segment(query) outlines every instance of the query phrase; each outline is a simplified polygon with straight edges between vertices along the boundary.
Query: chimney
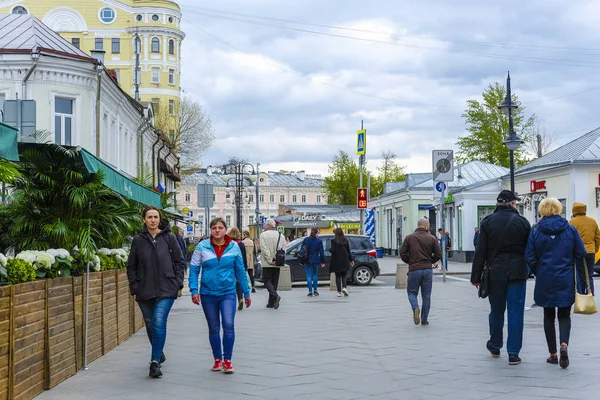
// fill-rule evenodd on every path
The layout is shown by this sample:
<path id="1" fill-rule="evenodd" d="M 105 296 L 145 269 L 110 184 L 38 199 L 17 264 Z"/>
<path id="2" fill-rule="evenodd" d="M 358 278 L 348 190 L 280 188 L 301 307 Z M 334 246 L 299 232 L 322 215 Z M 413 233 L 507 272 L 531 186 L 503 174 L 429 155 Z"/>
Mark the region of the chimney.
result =
<path id="1" fill-rule="evenodd" d="M 305 179 L 305 171 L 303 170 L 296 172 L 296 176 L 297 176 L 299 180 L 304 181 Z"/>
<path id="2" fill-rule="evenodd" d="M 98 61 L 103 64 L 104 64 L 104 57 L 106 52 L 103 50 L 91 50 L 91 56 Z"/>

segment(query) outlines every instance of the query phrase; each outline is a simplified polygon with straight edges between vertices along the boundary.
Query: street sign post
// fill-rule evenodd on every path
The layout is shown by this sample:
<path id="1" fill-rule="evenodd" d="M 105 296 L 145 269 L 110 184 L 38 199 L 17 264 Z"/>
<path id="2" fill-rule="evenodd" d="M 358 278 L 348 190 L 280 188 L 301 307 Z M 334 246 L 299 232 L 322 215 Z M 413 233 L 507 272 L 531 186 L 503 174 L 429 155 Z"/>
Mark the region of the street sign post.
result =
<path id="1" fill-rule="evenodd" d="M 448 264 L 447 239 L 445 226 L 444 203 L 444 196 L 446 185 L 444 182 L 454 182 L 454 167 L 453 150 L 433 150 L 432 154 L 433 174 L 433 181 L 436 182 L 436 189 L 440 194 L 440 215 L 441 221 L 440 225 L 442 229 L 442 247 L 443 257 L 442 262 L 443 278 L 443 282 L 446 282 L 447 262 Z"/>
<path id="2" fill-rule="evenodd" d="M 357 131 L 357 155 L 362 155 L 366 154 L 366 130 L 364 129 L 360 129 L 362 130 Z"/>
<path id="3" fill-rule="evenodd" d="M 363 209 L 367 209 L 368 205 L 368 192 L 366 188 L 358 188 L 357 191 L 357 208 L 363 210 Z"/>

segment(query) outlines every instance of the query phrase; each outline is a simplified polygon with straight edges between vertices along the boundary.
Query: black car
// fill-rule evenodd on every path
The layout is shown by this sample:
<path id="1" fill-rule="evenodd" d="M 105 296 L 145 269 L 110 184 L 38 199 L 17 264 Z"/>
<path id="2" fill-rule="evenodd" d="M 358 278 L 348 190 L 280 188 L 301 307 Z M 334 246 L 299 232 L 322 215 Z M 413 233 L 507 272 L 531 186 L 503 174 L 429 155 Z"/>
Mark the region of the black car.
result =
<path id="1" fill-rule="evenodd" d="M 373 278 L 379 276 L 380 271 L 377 259 L 375 247 L 368 236 L 354 235 L 345 235 L 349 241 L 351 252 L 354 259 L 354 266 L 350 268 L 347 282 L 362 286 L 370 284 Z M 306 274 L 304 266 L 300 264 L 296 256 L 305 237 L 301 237 L 287 244 L 286 253 L 286 262 L 290 267 L 291 276 L 292 282 L 299 282 L 306 281 Z M 319 280 L 329 280 L 330 278 L 328 263 L 331 257 L 330 249 L 331 247 L 331 241 L 334 237 L 334 234 L 323 234 L 318 236 L 323 242 L 326 262 L 324 268 L 319 268 Z"/>

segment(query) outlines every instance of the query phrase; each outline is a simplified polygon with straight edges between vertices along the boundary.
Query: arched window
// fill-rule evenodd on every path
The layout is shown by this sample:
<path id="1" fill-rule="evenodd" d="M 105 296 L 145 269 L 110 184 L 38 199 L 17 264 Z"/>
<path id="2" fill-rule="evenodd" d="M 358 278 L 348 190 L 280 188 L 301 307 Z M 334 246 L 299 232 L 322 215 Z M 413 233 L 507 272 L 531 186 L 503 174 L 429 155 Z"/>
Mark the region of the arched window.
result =
<path id="1" fill-rule="evenodd" d="M 158 38 L 154 37 L 151 41 L 151 51 L 154 53 L 160 53 L 160 41 Z"/>
<path id="2" fill-rule="evenodd" d="M 20 14 L 18 15 L 28 14 L 27 10 L 22 6 L 17 6 L 12 9 L 12 14 Z"/>
<path id="3" fill-rule="evenodd" d="M 174 55 L 175 53 L 175 47 L 174 40 L 172 39 L 170 39 L 168 43 L 168 51 L 170 55 Z"/>

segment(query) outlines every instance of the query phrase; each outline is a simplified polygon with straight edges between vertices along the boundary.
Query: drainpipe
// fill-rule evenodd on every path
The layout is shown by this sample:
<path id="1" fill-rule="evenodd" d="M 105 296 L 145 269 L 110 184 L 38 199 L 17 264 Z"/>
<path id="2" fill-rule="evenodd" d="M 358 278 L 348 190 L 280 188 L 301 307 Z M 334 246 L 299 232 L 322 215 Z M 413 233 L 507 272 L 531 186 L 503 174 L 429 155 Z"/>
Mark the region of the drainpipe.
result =
<path id="1" fill-rule="evenodd" d="M 156 169 L 156 163 L 155 150 L 155 146 L 159 143 L 160 139 L 160 134 L 159 136 L 157 132 L 157 140 L 153 143 L 152 148 L 152 173 L 153 187 L 155 187 L 156 177 L 156 173 L 155 175 Z"/>
<path id="2" fill-rule="evenodd" d="M 36 50 L 36 49 L 32 50 L 31 56 L 33 61 L 33 62 L 32 66 L 25 77 L 22 82 L 22 92 L 21 96 L 22 100 L 26 100 L 26 83 L 27 81 L 35 70 L 36 69 L 38 60 L 40 55 L 39 56 L 39 51 Z"/>
<path id="3" fill-rule="evenodd" d="M 100 144 L 101 140 L 100 129 L 100 117 L 101 105 L 100 101 L 101 95 L 102 70 L 102 65 L 99 61 L 96 65 L 97 75 L 97 80 L 96 103 L 96 157 L 100 158 Z"/>
<path id="4" fill-rule="evenodd" d="M 162 150 L 166 145 L 166 143 L 167 142 L 163 141 L 162 145 L 159 149 L 156 155 L 156 160 L 157 158 L 156 165 L 156 169 L 157 185 L 160 184 L 160 158 L 161 160 L 160 154 Z"/>
<path id="5" fill-rule="evenodd" d="M 166 156 L 165 157 L 165 163 L 166 163 L 170 154 L 173 154 L 172 151 L 171 147 L 168 147 L 168 151 L 169 150 Z M 176 196 L 176 192 L 175 190 L 173 192 L 175 193 L 173 197 L 174 202 L 174 206 L 175 210 L 177 206 Z M 175 189 L 175 184 L 174 185 L 174 189 Z M 166 185 L 166 182 L 165 183 Z M 165 189 L 166 191 L 166 188 Z"/>
<path id="6" fill-rule="evenodd" d="M 144 118 L 142 123 L 139 126 L 137 130 L 137 147 L 138 169 L 138 177 L 142 177 L 141 173 L 142 173 L 144 167 L 143 148 L 143 137 L 146 132 L 152 128 L 152 127 L 146 118 Z"/>

